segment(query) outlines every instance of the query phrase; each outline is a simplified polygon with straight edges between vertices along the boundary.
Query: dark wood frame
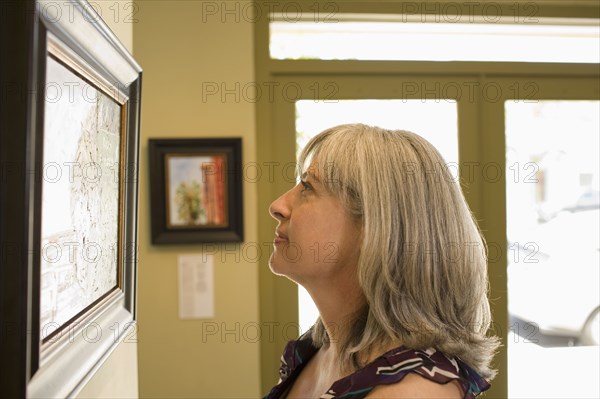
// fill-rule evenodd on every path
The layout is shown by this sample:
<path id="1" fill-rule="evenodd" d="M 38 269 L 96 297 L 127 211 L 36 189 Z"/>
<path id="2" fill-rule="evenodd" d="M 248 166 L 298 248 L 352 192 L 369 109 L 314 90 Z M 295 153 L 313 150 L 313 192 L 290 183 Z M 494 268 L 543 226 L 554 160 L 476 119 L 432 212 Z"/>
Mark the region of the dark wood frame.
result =
<path id="1" fill-rule="evenodd" d="M 123 342 L 135 332 L 135 300 L 137 261 L 137 220 L 139 132 L 141 88 L 141 68 L 100 18 L 89 14 L 94 9 L 84 0 L 55 2 L 51 5 L 62 17 L 44 11 L 48 4 L 47 0 L 23 0 L 3 3 L 0 23 L 2 51 L 0 62 L 1 68 L 2 105 L 0 113 L 0 155 L 3 179 L 0 191 L 0 317 L 0 385 L 6 397 L 60 397 L 75 396 L 119 343 Z M 123 137 L 120 176 L 122 210 L 117 262 L 120 266 L 120 283 L 104 299 L 80 314 L 63 337 L 43 346 L 40 338 L 40 284 L 41 198 L 44 131 L 44 114 L 46 67 L 50 41 L 61 46 L 91 72 L 124 96 L 125 111 L 124 120 L 126 133 Z M 91 325 L 100 329 L 101 337 L 92 341 L 86 339 L 85 329 Z"/>
<path id="2" fill-rule="evenodd" d="M 242 153 L 242 143 L 241 138 L 209 138 L 205 139 L 149 139 L 150 188 L 151 192 L 151 212 L 152 244 L 181 244 L 231 242 L 243 242 L 243 234 Z M 190 228 L 170 228 L 167 224 L 167 208 L 165 162 L 168 155 L 214 155 L 223 153 L 227 160 L 224 174 L 228 209 L 226 226 L 202 226 Z"/>

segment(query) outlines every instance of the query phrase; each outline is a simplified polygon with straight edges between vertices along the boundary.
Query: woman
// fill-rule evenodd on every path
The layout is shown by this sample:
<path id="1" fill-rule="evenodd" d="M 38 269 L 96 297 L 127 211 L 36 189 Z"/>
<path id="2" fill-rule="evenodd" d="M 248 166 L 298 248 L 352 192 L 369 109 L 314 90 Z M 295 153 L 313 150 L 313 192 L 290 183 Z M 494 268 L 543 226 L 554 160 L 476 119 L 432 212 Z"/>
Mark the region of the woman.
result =
<path id="1" fill-rule="evenodd" d="M 280 383 L 269 393 L 268 398 L 343 398 L 472 398 L 487 388 L 495 373 L 490 367 L 490 361 L 499 344 L 497 337 L 486 337 L 490 316 L 487 288 L 486 257 L 484 243 L 458 185 L 445 166 L 443 158 L 431 144 L 416 134 L 356 124 L 339 126 L 326 130 L 310 140 L 299 158 L 301 182 L 271 204 L 270 213 L 278 222 L 273 253 L 269 262 L 271 270 L 304 286 L 317 306 L 320 316 L 314 326 L 296 341 L 290 342 L 285 349 L 280 370 Z"/>

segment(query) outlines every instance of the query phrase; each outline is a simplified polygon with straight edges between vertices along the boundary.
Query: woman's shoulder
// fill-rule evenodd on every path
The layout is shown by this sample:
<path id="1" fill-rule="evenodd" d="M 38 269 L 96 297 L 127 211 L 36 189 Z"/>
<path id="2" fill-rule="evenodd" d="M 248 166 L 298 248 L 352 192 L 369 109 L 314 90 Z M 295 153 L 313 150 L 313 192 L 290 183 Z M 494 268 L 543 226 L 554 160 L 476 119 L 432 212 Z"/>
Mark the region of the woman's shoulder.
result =
<path id="1" fill-rule="evenodd" d="M 365 392 L 359 397 L 364 397 L 369 393 L 371 397 L 399 397 L 462 398 L 471 399 L 488 389 L 490 385 L 479 374 L 458 358 L 445 356 L 442 352 L 432 349 L 418 350 L 401 346 L 383 354 L 367 365 L 346 378 L 338 381 L 327 394 L 337 397 L 355 397 L 358 392 Z"/>
<path id="2" fill-rule="evenodd" d="M 365 398 L 379 398 L 383 399 L 387 398 L 402 399 L 462 399 L 464 394 L 460 385 L 456 379 L 445 384 L 440 384 L 432 381 L 416 373 L 409 373 L 400 382 L 387 385 L 380 385 L 375 387 Z"/>

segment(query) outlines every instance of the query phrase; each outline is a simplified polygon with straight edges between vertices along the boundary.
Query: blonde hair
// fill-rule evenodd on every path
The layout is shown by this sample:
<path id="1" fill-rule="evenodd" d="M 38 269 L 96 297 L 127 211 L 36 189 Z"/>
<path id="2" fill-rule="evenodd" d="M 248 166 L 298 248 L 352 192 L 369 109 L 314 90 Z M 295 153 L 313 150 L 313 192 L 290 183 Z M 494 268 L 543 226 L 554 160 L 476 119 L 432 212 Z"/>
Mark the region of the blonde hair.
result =
<path id="1" fill-rule="evenodd" d="M 393 131 L 359 124 L 334 126 L 311 139 L 301 153 L 299 163 L 304 171 L 310 165 L 318 170 L 320 179 L 328 190 L 340 199 L 348 211 L 361 222 L 363 235 L 357 269 L 359 283 L 365 296 L 366 305 L 351 321 L 337 345 L 344 364 L 357 368 L 362 366 L 361 359 L 385 345 L 397 342 L 412 349 L 435 348 L 449 356 L 457 356 L 490 381 L 497 374 L 490 367 L 491 360 L 499 345 L 499 337 L 485 336 L 491 321 L 488 292 L 486 251 L 484 241 L 467 205 L 462 193 L 440 154 L 428 141 L 414 133 L 398 130 Z M 329 339 L 323 322 L 319 318 L 312 330 L 312 338 L 317 346 L 328 345 Z"/>

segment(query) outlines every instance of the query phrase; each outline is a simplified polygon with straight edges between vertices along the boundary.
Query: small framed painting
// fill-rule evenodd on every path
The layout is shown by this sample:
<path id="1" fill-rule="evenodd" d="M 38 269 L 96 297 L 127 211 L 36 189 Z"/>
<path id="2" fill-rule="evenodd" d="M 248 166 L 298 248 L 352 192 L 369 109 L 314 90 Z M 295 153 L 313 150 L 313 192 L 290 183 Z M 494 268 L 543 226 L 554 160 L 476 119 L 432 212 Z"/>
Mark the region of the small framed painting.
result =
<path id="1" fill-rule="evenodd" d="M 150 168 L 152 244 L 181 244 L 214 242 L 243 242 L 243 208 L 242 185 L 241 138 L 213 139 L 149 139 Z"/>

